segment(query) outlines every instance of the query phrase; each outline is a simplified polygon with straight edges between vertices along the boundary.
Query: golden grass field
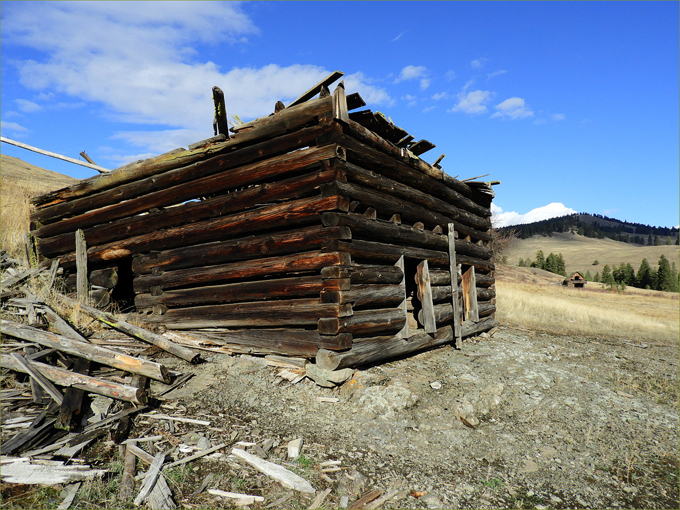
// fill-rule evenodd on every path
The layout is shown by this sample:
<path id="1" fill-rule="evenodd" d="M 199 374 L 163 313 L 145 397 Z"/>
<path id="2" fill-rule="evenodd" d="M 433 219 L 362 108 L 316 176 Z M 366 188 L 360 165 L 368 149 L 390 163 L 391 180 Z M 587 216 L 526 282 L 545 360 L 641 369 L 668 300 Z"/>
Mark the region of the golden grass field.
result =
<path id="1" fill-rule="evenodd" d="M 622 263 L 630 263 L 637 273 L 642 259 L 646 258 L 652 268 L 656 269 L 659 259 L 662 254 L 671 262 L 675 261 L 679 268 L 680 246 L 675 245 L 649 246 L 639 246 L 607 239 L 596 239 L 568 233 L 555 233 L 551 236 L 535 236 L 531 238 L 516 240 L 507 251 L 508 264 L 516 266 L 520 258 L 534 260 L 538 250 L 542 250 L 546 257 L 551 253 L 563 255 L 565 262 L 567 274 L 571 274 L 576 271 L 586 272 L 590 270 L 592 276 L 601 271 L 605 264 L 609 264 L 610 268 L 617 267 Z M 599 261 L 599 265 L 592 265 L 595 260 Z"/>
<path id="2" fill-rule="evenodd" d="M 35 196 L 71 185 L 78 180 L 55 172 L 31 165 L 17 158 L 1 155 L 0 167 L 1 185 L 1 214 L 0 218 L 1 228 L 1 238 L 0 242 L 3 249 L 7 250 L 11 256 L 21 259 L 25 259 L 23 244 L 23 234 L 29 230 L 29 199 Z"/>
<path id="3" fill-rule="evenodd" d="M 623 339 L 643 343 L 658 342 L 666 344 L 672 342 L 677 343 L 680 333 L 679 323 L 680 311 L 680 294 L 629 288 L 622 292 L 605 290 L 601 284 L 588 283 L 584 289 L 567 288 L 561 285 L 562 277 L 538 269 L 499 266 L 496 273 L 497 307 L 497 319 L 503 325 L 547 332 L 555 334 Z"/>

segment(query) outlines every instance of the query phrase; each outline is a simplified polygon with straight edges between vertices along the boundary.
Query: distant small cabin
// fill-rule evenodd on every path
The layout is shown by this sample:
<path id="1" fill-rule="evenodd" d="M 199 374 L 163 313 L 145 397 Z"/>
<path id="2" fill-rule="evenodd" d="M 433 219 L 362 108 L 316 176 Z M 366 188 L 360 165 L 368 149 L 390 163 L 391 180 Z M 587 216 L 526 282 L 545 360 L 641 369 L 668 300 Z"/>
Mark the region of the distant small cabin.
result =
<path id="1" fill-rule="evenodd" d="M 574 272 L 570 277 L 563 280 L 563 285 L 566 286 L 572 285 L 578 288 L 583 288 L 587 281 L 582 274 L 578 272 Z"/>

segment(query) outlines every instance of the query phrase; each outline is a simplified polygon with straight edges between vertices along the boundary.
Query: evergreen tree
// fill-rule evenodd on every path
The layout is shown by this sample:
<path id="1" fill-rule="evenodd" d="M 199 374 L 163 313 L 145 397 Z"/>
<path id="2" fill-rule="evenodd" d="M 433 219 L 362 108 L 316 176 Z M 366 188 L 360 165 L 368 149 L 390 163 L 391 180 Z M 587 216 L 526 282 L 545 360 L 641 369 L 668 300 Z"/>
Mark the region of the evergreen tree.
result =
<path id="1" fill-rule="evenodd" d="M 653 288 L 654 282 L 654 277 L 650 266 L 646 258 L 643 258 L 639 270 L 638 270 L 636 279 L 637 281 L 637 287 L 644 289 L 647 288 Z"/>
<path id="2" fill-rule="evenodd" d="M 566 271 L 566 265 L 563 257 L 561 253 L 559 253 L 556 258 L 557 266 L 557 273 L 563 276 L 567 276 Z"/>
<path id="3" fill-rule="evenodd" d="M 532 267 L 536 267 L 540 269 L 545 269 L 545 261 L 544 254 L 542 250 L 538 250 L 536 254 L 536 258 L 535 265 Z"/>
<path id="4" fill-rule="evenodd" d="M 635 273 L 634 269 L 631 265 L 630 263 L 627 263 L 625 267 L 624 274 L 625 274 L 624 278 L 624 282 L 629 286 L 634 286 L 636 283 Z"/>
<path id="5" fill-rule="evenodd" d="M 600 282 L 600 276 L 599 272 L 596 272 L 596 274 L 593 278 L 593 282 Z"/>
<path id="6" fill-rule="evenodd" d="M 587 281 L 593 281 L 593 278 L 589 270 L 587 270 L 584 276 L 584 277 L 586 280 Z"/>
<path id="7" fill-rule="evenodd" d="M 606 264 L 603 268 L 602 274 L 601 277 L 601 281 L 607 285 L 610 285 L 610 287 L 615 283 L 611 270 L 608 264 Z"/>
<path id="8" fill-rule="evenodd" d="M 667 235 L 665 244 L 667 245 L 671 245 L 671 239 L 669 235 L 668 237 Z"/>
<path id="9" fill-rule="evenodd" d="M 619 263 L 621 264 L 617 267 L 613 269 L 612 274 L 613 278 L 616 283 L 620 283 L 624 281 L 625 273 L 625 266 L 623 263 Z"/>
<path id="10" fill-rule="evenodd" d="M 526 267 L 526 266 L 525 262 L 523 258 L 520 258 L 518 263 L 518 267 Z"/>
<path id="11" fill-rule="evenodd" d="M 656 281 L 656 290 L 667 291 L 671 291 L 674 287 L 672 279 L 671 267 L 669 262 L 662 253 L 659 260 Z"/>
<path id="12" fill-rule="evenodd" d="M 672 286 L 671 291 L 675 292 L 679 292 L 680 290 L 680 284 L 679 277 L 675 262 L 672 262 L 671 267 L 671 276 Z"/>
<path id="13" fill-rule="evenodd" d="M 647 245 L 651 245 L 653 244 L 653 240 L 652 235 L 653 234 L 649 233 L 647 243 Z"/>
<path id="14" fill-rule="evenodd" d="M 557 273 L 557 263 L 556 256 L 551 252 L 548 256 L 545 261 L 544 269 L 547 271 L 554 273 Z"/>
<path id="15" fill-rule="evenodd" d="M 658 236 L 654 236 L 654 246 L 660 246 L 661 244 Z"/>

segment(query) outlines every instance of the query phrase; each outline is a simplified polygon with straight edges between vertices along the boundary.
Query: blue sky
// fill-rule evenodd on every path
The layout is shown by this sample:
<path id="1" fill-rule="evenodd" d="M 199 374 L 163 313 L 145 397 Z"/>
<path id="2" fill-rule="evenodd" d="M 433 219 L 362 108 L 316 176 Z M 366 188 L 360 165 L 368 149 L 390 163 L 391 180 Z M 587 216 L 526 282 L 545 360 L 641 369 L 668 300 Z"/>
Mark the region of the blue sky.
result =
<path id="1" fill-rule="evenodd" d="M 83 150 L 101 166 L 113 168 L 212 136 L 212 85 L 225 91 L 228 114 L 247 120 L 271 113 L 277 100 L 289 102 L 336 68 L 344 72 L 347 92 L 359 92 L 373 110 L 381 111 L 418 139 L 426 138 L 438 146 L 422 156 L 431 163 L 444 152 L 443 170 L 462 179 L 490 173 L 484 180 L 499 180 L 494 207 L 499 225 L 532 221 L 576 211 L 602 214 L 630 221 L 670 227 L 679 224 L 679 2 L 153 2 L 1 2 L 1 114 L 3 136 L 75 158 Z M 3 144 L 1 152 L 80 179 L 95 175 L 94 171 Z"/>

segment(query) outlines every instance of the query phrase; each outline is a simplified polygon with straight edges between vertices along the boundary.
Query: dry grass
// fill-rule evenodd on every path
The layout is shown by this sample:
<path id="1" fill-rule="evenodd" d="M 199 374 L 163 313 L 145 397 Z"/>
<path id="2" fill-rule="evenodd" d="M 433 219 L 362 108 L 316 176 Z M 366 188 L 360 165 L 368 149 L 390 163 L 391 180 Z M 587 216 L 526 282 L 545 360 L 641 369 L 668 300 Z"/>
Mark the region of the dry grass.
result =
<path id="1" fill-rule="evenodd" d="M 643 342 L 677 342 L 680 332 L 678 321 L 680 314 L 678 294 L 634 290 L 630 292 L 605 291 L 598 287 L 582 289 L 567 288 L 553 283 L 537 283 L 534 276 L 533 284 L 523 280 L 521 268 L 513 268 L 510 272 L 501 270 L 496 284 L 497 294 L 497 318 L 501 324 L 559 334 L 582 336 L 623 338 Z"/>
<path id="2" fill-rule="evenodd" d="M 1 205 L 1 215 L 0 244 L 13 258 L 25 259 L 23 239 L 23 234 L 29 231 L 29 218 L 30 210 L 28 201 L 32 197 L 67 186 L 76 182 L 73 178 L 34 166 L 16 158 L 2 155 L 0 170 L 2 181 L 0 197 Z"/>

